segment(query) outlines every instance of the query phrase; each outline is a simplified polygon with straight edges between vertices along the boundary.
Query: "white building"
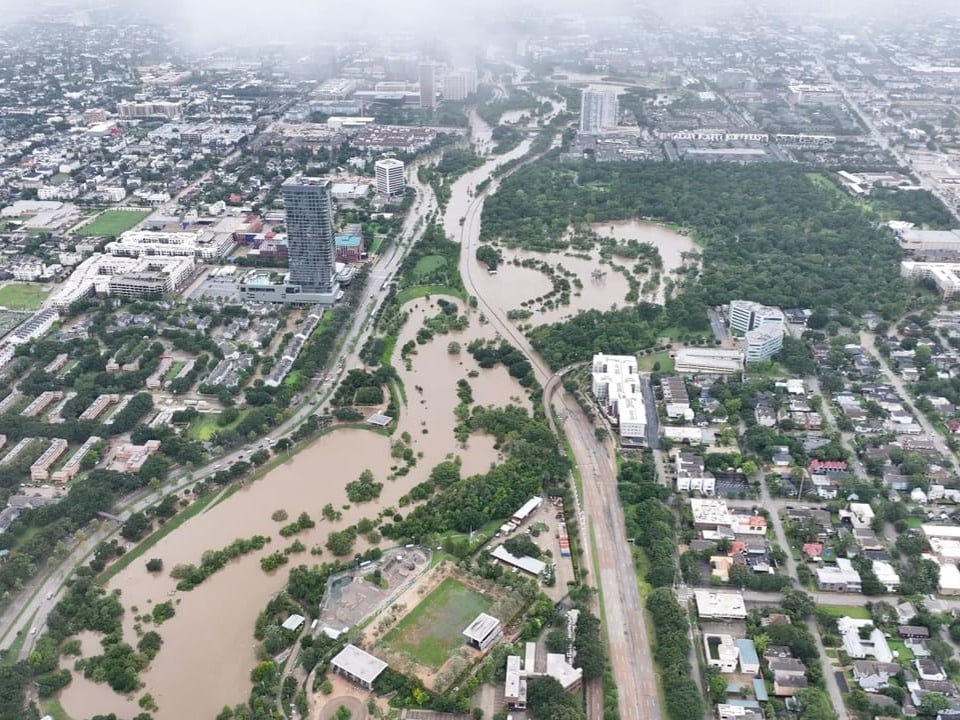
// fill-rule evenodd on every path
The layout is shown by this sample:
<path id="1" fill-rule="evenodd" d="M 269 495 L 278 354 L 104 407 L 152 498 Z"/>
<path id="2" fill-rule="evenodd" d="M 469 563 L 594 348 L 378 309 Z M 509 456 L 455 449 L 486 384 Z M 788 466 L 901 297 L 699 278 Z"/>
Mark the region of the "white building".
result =
<path id="1" fill-rule="evenodd" d="M 851 658 L 860 659 L 872 657 L 881 662 L 887 663 L 893 661 L 894 657 L 882 630 L 875 627 L 871 619 L 858 619 L 847 617 L 838 618 L 837 626 L 843 642 L 843 647 Z M 865 627 L 871 627 L 872 631 L 867 639 L 861 638 L 860 629 Z"/>
<path id="2" fill-rule="evenodd" d="M 702 456 L 682 452 L 678 452 L 675 457 L 678 492 L 697 492 L 704 495 L 710 496 L 714 495 L 716 482 L 713 474 L 706 470 Z"/>
<path id="3" fill-rule="evenodd" d="M 744 357 L 747 364 L 768 360 L 781 351 L 783 344 L 783 327 L 776 328 L 772 327 L 761 327 L 746 332 L 744 340 Z"/>
<path id="4" fill-rule="evenodd" d="M 502 625 L 500 620 L 492 616 L 485 613 L 480 613 L 477 617 L 462 633 L 470 646 L 482 651 L 484 651 L 490 647 L 500 635 L 502 631 Z"/>
<path id="5" fill-rule="evenodd" d="M 782 342 L 785 324 L 785 316 L 781 310 L 750 301 L 734 300 L 729 304 L 728 321 L 731 329 L 744 334 L 744 357 L 747 364 L 770 359 L 782 349 Z"/>
<path id="6" fill-rule="evenodd" d="M 704 590 L 699 588 L 694 594 L 699 617 L 703 619 L 745 619 L 747 615 L 743 597 L 740 592 Z"/>
<path id="7" fill-rule="evenodd" d="M 617 422 L 621 441 L 630 444 L 643 444 L 646 436 L 646 409 L 642 393 L 636 357 L 632 356 L 618 356 L 599 354 L 594 356 L 592 367 L 592 393 L 599 403 L 605 406 L 608 415 Z"/>
<path id="8" fill-rule="evenodd" d="M 97 254 L 91 256 L 78 265 L 53 298 L 53 307 L 63 310 L 75 302 L 93 294 L 106 294 L 111 292 L 111 285 L 113 281 L 113 291 L 127 297 L 137 296 L 137 287 L 150 285 L 142 275 L 155 275 L 164 293 L 176 292 L 192 276 L 195 269 L 194 259 L 190 256 L 176 257 L 159 257 L 151 255 L 140 257 L 125 257 Z"/>
<path id="9" fill-rule="evenodd" d="M 335 671 L 366 688 L 370 689 L 378 676 L 388 667 L 387 663 L 355 646 L 349 644 L 331 660 L 331 665 Z"/>
<path id="10" fill-rule="evenodd" d="M 691 498 L 690 502 L 694 527 L 700 529 L 730 528 L 731 523 L 731 516 L 726 501 L 722 499 Z"/>
<path id="11" fill-rule="evenodd" d="M 901 262 L 901 276 L 907 278 L 929 279 L 933 282 L 944 299 L 950 299 L 956 296 L 960 290 L 960 263 L 944 262 L 921 262 L 906 260 Z"/>
<path id="12" fill-rule="evenodd" d="M 728 313 L 729 326 L 733 329 L 745 333 L 751 330 L 763 327 L 783 328 L 785 320 L 784 314 L 779 308 L 769 307 L 755 302 L 742 300 L 735 300 L 730 302 Z"/>
<path id="13" fill-rule="evenodd" d="M 850 560 L 845 558 L 838 558 L 835 566 L 825 566 L 817 569 L 816 576 L 818 588 L 822 591 L 849 592 L 861 592 L 862 587 L 859 573 L 853 568 Z"/>
<path id="14" fill-rule="evenodd" d="M 405 186 L 405 167 L 403 162 L 394 158 L 385 158 L 376 161 L 375 166 L 376 188 L 378 194 L 389 196 L 399 195 L 403 194 Z"/>
<path id="15" fill-rule="evenodd" d="M 138 257 L 144 255 L 167 257 L 194 257 L 205 260 L 212 260 L 222 256 L 234 245 L 231 233 L 219 233 L 205 229 L 198 230 L 170 231 L 130 230 L 121 234 L 118 239 L 107 244 L 105 249 L 114 256 Z"/>
<path id="16" fill-rule="evenodd" d="M 731 635 L 704 633 L 703 638 L 705 655 L 708 665 L 718 668 L 721 673 L 733 673 L 737 671 L 739 656 L 739 650 Z"/>
<path id="17" fill-rule="evenodd" d="M 889 562 L 880 560 L 872 560 L 872 568 L 878 580 L 885 588 L 887 593 L 895 594 L 899 592 L 900 584 L 900 580 L 899 576 L 893 567 Z"/>
<path id="18" fill-rule="evenodd" d="M 580 133 L 584 135 L 594 135 L 599 134 L 606 130 L 611 130 L 616 128 L 618 124 L 619 112 L 617 93 L 612 90 L 600 90 L 586 89 L 582 91 L 580 126 Z"/>
<path id="19" fill-rule="evenodd" d="M 743 369 L 743 353 L 739 350 L 716 348 L 701 348 L 690 347 L 677 350 L 675 357 L 675 371 L 679 374 L 710 374 L 723 375 L 735 373 Z"/>
<path id="20" fill-rule="evenodd" d="M 940 568 L 938 585 L 940 594 L 947 596 L 955 596 L 960 595 L 960 571 L 956 565 L 952 563 L 941 563 Z"/>

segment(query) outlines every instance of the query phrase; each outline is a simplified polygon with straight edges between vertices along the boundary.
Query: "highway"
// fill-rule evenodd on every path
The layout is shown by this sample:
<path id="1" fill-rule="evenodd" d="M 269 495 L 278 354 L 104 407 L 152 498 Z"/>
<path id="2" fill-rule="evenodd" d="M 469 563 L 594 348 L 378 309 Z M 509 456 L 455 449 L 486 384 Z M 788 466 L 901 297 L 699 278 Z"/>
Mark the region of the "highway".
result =
<path id="1" fill-rule="evenodd" d="M 120 523 L 102 520 L 83 529 L 79 538 L 67 539 L 68 554 L 59 561 L 51 561 L 48 568 L 27 584 L 0 615 L 0 648 L 7 648 L 14 643 L 19 633 L 26 635 L 19 657 L 26 658 L 43 631 L 48 613 L 60 598 L 64 583 L 76 567 L 88 562 L 95 548 L 102 542 L 107 541 L 119 531 Z M 371 318 L 379 308 L 387 294 L 379 290 L 395 273 L 412 243 L 423 231 L 427 218 L 436 211 L 436 201 L 430 188 L 420 184 L 416 177 L 418 163 L 408 168 L 409 184 L 415 188 L 417 197 L 400 233 L 386 253 L 377 260 L 370 273 L 366 290 L 353 322 L 345 337 L 338 376 L 359 364 L 358 356 L 364 337 L 370 330 Z M 156 490 L 144 488 L 120 500 L 114 512 L 123 521 L 135 513 L 155 505 L 167 495 L 180 492 L 215 472 L 215 468 L 246 458 L 263 440 L 259 439 L 213 459 L 206 465 L 190 473 L 175 475 L 163 487 Z M 303 394 L 303 401 L 286 421 L 272 430 L 269 436 L 275 439 L 287 434 L 311 414 L 316 413 L 335 387 L 336 381 L 323 385 L 322 376 L 313 379 Z"/>
<path id="2" fill-rule="evenodd" d="M 598 441 L 594 429 L 577 402 L 564 391 L 562 385 L 520 332 L 506 319 L 506 312 L 476 284 L 473 274 L 482 272 L 475 259 L 475 250 L 479 242 L 481 215 L 485 199 L 500 184 L 494 180 L 488 189 L 471 198 L 459 229 L 461 248 L 460 270 L 467 292 L 477 298 L 478 307 L 494 329 L 526 355 L 545 390 L 545 404 L 551 402 L 559 417 L 565 418 L 565 427 L 573 452 L 573 460 L 581 472 L 583 488 L 581 532 L 586 548 L 585 560 L 601 592 L 605 625 L 614 677 L 618 687 L 620 717 L 624 720 L 656 720 L 662 716 L 657 678 L 650 655 L 650 645 L 633 562 L 617 491 L 615 456 L 611 446 Z M 599 720 L 604 715 L 599 690 L 588 688 L 588 718 Z M 460 180 L 452 186 L 451 207 L 463 207 L 455 199 L 458 193 L 467 193 L 468 184 Z M 593 567 L 590 543 L 594 545 L 599 567 Z M 488 173 L 499 158 L 483 166 Z"/>

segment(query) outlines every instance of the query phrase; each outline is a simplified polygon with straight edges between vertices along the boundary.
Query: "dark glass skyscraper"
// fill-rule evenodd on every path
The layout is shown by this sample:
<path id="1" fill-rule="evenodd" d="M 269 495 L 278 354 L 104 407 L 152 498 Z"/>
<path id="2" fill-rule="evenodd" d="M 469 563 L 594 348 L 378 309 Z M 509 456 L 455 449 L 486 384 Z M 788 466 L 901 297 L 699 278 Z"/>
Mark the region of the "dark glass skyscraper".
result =
<path id="1" fill-rule="evenodd" d="M 332 293 L 335 289 L 335 249 L 331 184 L 328 179 L 302 176 L 294 176 L 283 182 L 282 190 L 286 211 L 286 221 L 290 274 L 290 282 L 301 286 L 302 292 L 317 293 Z"/>

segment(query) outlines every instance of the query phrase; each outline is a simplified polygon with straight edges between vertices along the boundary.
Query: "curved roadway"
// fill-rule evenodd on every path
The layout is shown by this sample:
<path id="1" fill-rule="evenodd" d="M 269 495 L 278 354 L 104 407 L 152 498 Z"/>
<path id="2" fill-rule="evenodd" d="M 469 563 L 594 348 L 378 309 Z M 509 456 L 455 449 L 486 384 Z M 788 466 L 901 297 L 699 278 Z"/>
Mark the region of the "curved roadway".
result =
<path id="1" fill-rule="evenodd" d="M 585 558 L 602 594 L 603 616 L 606 628 L 614 677 L 619 690 L 619 716 L 625 720 L 657 720 L 662 716 L 657 679 L 650 653 L 650 645 L 631 552 L 617 491 L 615 456 L 608 447 L 597 441 L 593 426 L 576 401 L 568 396 L 559 380 L 520 332 L 506 319 L 506 310 L 498 306 L 495 299 L 485 296 L 472 275 L 481 271 L 473 256 L 479 241 L 481 214 L 485 198 L 500 185 L 494 180 L 488 189 L 471 199 L 459 231 L 461 247 L 460 269 L 467 291 L 477 298 L 478 305 L 493 328 L 525 354 L 545 388 L 544 399 L 545 406 L 551 403 L 565 423 L 575 462 L 580 470 L 583 483 L 583 512 L 579 518 L 582 536 L 587 550 Z M 603 717 L 602 691 L 595 682 L 588 693 L 588 718 L 599 720 Z M 452 188 L 453 194 L 467 193 L 468 184 L 459 180 Z M 489 172 L 501 159 L 497 158 L 481 168 Z M 592 543 L 599 566 L 594 568 L 594 557 L 589 548 Z"/>

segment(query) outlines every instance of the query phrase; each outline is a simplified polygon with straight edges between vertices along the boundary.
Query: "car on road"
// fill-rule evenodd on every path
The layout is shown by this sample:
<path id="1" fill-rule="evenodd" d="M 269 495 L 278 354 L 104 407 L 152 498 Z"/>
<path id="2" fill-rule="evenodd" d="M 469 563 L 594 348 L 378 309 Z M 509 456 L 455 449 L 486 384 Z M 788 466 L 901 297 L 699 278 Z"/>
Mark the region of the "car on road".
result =
<path id="1" fill-rule="evenodd" d="M 54 592 L 53 591 L 49 591 L 46 596 L 46 599 L 49 600 L 53 598 L 54 594 Z"/>
<path id="2" fill-rule="evenodd" d="M 31 635 L 35 635 L 37 631 L 37 627 L 33 627 L 30 632 Z"/>

